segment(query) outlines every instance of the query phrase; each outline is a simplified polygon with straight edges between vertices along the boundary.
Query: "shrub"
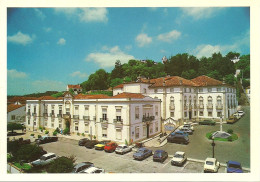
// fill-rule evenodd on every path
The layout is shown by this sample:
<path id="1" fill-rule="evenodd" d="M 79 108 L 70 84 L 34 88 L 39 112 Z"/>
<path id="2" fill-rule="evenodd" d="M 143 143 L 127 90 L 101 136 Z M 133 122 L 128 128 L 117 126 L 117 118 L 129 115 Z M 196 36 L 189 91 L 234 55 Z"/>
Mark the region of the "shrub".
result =
<path id="1" fill-rule="evenodd" d="M 78 131 L 77 135 L 80 136 L 80 133 Z"/>
<path id="2" fill-rule="evenodd" d="M 83 134 L 82 132 L 82 136 L 85 136 L 84 132 Z"/>
<path id="3" fill-rule="evenodd" d="M 39 135 L 38 134 L 38 138 L 41 138 L 43 136 Z"/>
<path id="4" fill-rule="evenodd" d="M 47 172 L 50 173 L 68 173 L 72 171 L 73 169 L 73 167 L 74 159 L 63 156 L 61 157 L 60 157 L 54 160 L 47 168 Z"/>
<path id="5" fill-rule="evenodd" d="M 43 126 L 42 128 L 40 125 L 39 130 L 43 130 Z"/>
<path id="6" fill-rule="evenodd" d="M 36 134 L 33 133 L 29 136 L 34 136 Z"/>
<path id="7" fill-rule="evenodd" d="M 60 129 L 57 127 L 55 131 L 58 133 L 60 133 Z"/>
<path id="8" fill-rule="evenodd" d="M 125 140 L 125 145 L 128 145 L 128 143 L 126 139 Z"/>
<path id="9" fill-rule="evenodd" d="M 23 161 L 29 162 L 33 161 L 41 157 L 42 153 L 42 148 L 36 145 L 29 144 L 27 145 L 21 145 L 19 149 L 20 150 L 18 150 L 12 153 L 17 162 L 18 161 L 25 160 Z"/>
<path id="10" fill-rule="evenodd" d="M 56 136 L 57 135 L 57 131 L 56 130 L 53 132 L 53 136 Z"/>
<path id="11" fill-rule="evenodd" d="M 94 134 L 93 138 L 96 139 L 96 136 Z"/>
<path id="12" fill-rule="evenodd" d="M 64 136 L 65 135 L 69 134 L 69 128 L 65 128 L 63 132 Z"/>
<path id="13" fill-rule="evenodd" d="M 47 130 L 46 129 L 45 134 L 48 134 L 50 132 Z"/>
<path id="14" fill-rule="evenodd" d="M 232 129 L 228 129 L 227 132 L 228 133 L 232 135 L 233 134 L 233 130 Z"/>
<path id="15" fill-rule="evenodd" d="M 212 139 L 212 132 L 209 136 L 209 139 Z"/>
<path id="16" fill-rule="evenodd" d="M 230 136 L 226 139 L 229 139 L 227 140 L 231 142 L 232 140 L 232 136 Z"/>

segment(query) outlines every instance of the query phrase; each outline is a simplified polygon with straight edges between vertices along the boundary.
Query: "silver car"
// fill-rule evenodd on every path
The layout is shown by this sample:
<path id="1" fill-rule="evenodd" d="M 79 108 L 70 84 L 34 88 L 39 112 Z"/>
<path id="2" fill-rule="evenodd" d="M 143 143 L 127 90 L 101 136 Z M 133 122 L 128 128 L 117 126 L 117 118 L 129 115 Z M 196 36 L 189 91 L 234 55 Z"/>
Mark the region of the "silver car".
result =
<path id="1" fill-rule="evenodd" d="M 31 161 L 31 165 L 36 166 L 42 166 L 48 164 L 57 158 L 58 158 L 56 154 L 52 153 L 47 153 L 40 157 L 41 158 L 36 160 L 32 162 Z"/>
<path id="2" fill-rule="evenodd" d="M 120 144 L 122 145 L 118 145 L 115 151 L 115 153 L 120 154 L 124 154 L 128 152 L 132 151 L 132 148 L 124 144 Z"/>

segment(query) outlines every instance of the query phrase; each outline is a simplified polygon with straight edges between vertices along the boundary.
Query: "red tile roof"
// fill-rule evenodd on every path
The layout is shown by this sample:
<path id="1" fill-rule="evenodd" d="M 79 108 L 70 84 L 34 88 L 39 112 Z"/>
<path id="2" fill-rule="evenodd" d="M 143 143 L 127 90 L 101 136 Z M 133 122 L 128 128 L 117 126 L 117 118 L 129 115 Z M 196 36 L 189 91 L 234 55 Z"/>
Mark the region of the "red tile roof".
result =
<path id="1" fill-rule="evenodd" d="M 212 86 L 223 85 L 223 82 L 220 81 L 209 77 L 204 75 L 197 77 L 191 80 L 191 81 L 195 83 L 199 86 Z"/>
<path id="2" fill-rule="evenodd" d="M 40 97 L 36 100 L 57 100 L 57 98 L 56 97 L 48 96 L 43 96 L 41 97 Z"/>
<path id="3" fill-rule="evenodd" d="M 21 107 L 26 106 L 24 104 L 20 105 L 16 104 L 10 104 L 9 106 L 8 104 L 7 111 L 8 113 Z"/>
<path id="4" fill-rule="evenodd" d="M 112 98 L 110 96 L 102 94 L 93 95 L 89 95 L 79 94 L 75 96 L 74 95 L 74 99 L 101 99 Z"/>
<path id="5" fill-rule="evenodd" d="M 70 88 L 74 88 L 81 89 L 81 86 L 79 85 L 68 85 L 69 90 Z"/>
<path id="6" fill-rule="evenodd" d="M 175 86 L 198 86 L 195 83 L 190 80 L 188 80 L 178 76 L 173 76 L 169 77 L 164 77 L 152 79 L 151 78 L 150 83 L 153 84 L 149 87 L 162 87 L 166 86 L 164 87 Z"/>
<path id="7" fill-rule="evenodd" d="M 116 86 L 115 85 L 114 89 L 119 88 L 123 88 L 124 86 L 124 84 L 121 84 Z"/>
<path id="8" fill-rule="evenodd" d="M 18 101 L 19 102 L 22 104 L 25 104 L 26 102 L 26 100 L 36 100 L 39 98 L 35 97 L 26 97 L 20 96 L 16 96 L 10 99 L 8 99 L 8 103 L 14 103 Z"/>
<path id="9" fill-rule="evenodd" d="M 124 92 L 124 93 L 119 94 L 112 97 L 113 98 L 144 98 L 145 96 L 139 93 L 128 93 Z"/>

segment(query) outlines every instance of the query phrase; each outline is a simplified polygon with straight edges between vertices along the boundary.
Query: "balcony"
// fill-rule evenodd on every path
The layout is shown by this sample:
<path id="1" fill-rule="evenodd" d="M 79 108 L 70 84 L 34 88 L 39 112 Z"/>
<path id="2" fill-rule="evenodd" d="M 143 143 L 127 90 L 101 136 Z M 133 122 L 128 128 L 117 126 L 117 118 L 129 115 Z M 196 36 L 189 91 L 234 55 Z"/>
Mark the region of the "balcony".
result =
<path id="1" fill-rule="evenodd" d="M 123 119 L 114 119 L 114 121 L 113 119 L 114 123 L 123 123 Z"/>
<path id="2" fill-rule="evenodd" d="M 69 114 L 64 114 L 63 117 L 65 119 L 70 119 L 71 115 Z"/>
<path id="3" fill-rule="evenodd" d="M 59 118 L 62 118 L 62 114 L 57 114 L 58 119 Z"/>
<path id="4" fill-rule="evenodd" d="M 48 113 L 43 113 L 43 117 L 46 118 L 48 117 Z"/>
<path id="5" fill-rule="evenodd" d="M 204 104 L 199 104 L 198 107 L 200 109 L 204 109 Z"/>
<path id="6" fill-rule="evenodd" d="M 222 110 L 223 108 L 223 104 L 216 104 L 216 109 L 218 110 Z"/>
<path id="7" fill-rule="evenodd" d="M 55 114 L 54 113 L 50 113 L 50 117 L 55 117 Z"/>
<path id="8" fill-rule="evenodd" d="M 146 122 L 149 121 L 147 122 L 152 121 L 156 118 L 153 116 L 143 116 L 142 121 L 142 122 Z"/>
<path id="9" fill-rule="evenodd" d="M 83 116 L 84 121 L 89 121 L 90 120 L 90 116 Z"/>
<path id="10" fill-rule="evenodd" d="M 175 110 L 175 105 L 170 105 L 169 108 L 171 110 Z"/>
<path id="11" fill-rule="evenodd" d="M 121 119 L 114 119 L 114 123 L 116 128 L 122 128 L 123 124 L 123 120 Z"/>
<path id="12" fill-rule="evenodd" d="M 73 115 L 73 119 L 79 119 L 79 115 Z"/>
<path id="13" fill-rule="evenodd" d="M 100 122 L 105 123 L 109 122 L 108 121 L 108 118 L 100 118 Z"/>
<path id="14" fill-rule="evenodd" d="M 213 109 L 213 104 L 207 104 L 207 109 Z"/>

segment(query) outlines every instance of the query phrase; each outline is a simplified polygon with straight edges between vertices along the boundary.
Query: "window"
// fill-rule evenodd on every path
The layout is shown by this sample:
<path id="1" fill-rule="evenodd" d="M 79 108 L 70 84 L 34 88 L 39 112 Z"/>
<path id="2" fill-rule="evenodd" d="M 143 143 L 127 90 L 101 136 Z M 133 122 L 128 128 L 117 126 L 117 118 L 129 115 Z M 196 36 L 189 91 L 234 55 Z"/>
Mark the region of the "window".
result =
<path id="1" fill-rule="evenodd" d="M 84 107 L 84 116 L 89 116 L 89 107 L 90 106 L 86 105 Z"/>
<path id="2" fill-rule="evenodd" d="M 59 113 L 61 116 L 62 112 L 62 105 L 59 105 Z"/>
<path id="3" fill-rule="evenodd" d="M 197 103 L 196 96 L 195 95 L 193 99 L 194 107 Z"/>
<path id="4" fill-rule="evenodd" d="M 139 119 L 139 107 L 135 107 L 135 119 Z"/>
<path id="5" fill-rule="evenodd" d="M 44 124 L 44 126 L 48 127 L 47 126 L 47 121 L 45 119 Z"/>
<path id="6" fill-rule="evenodd" d="M 75 123 L 75 131 L 78 131 L 78 123 Z"/>
<path id="7" fill-rule="evenodd" d="M 154 89 L 154 93 L 157 93 L 159 91 L 156 89 Z"/>
<path id="8" fill-rule="evenodd" d="M 187 117 L 187 112 L 184 112 L 184 117 Z"/>
<path id="9" fill-rule="evenodd" d="M 139 137 L 139 127 L 135 127 L 135 138 L 138 139 Z"/>
<path id="10" fill-rule="evenodd" d="M 203 111 L 200 111 L 199 114 L 199 116 L 203 116 Z"/>
<path id="11" fill-rule="evenodd" d="M 170 99 L 170 106 L 173 107 L 174 107 L 174 99 L 173 95 Z"/>
<path id="12" fill-rule="evenodd" d="M 199 92 L 203 92 L 203 88 L 199 88 Z"/>
<path id="13" fill-rule="evenodd" d="M 210 95 L 208 98 L 208 105 L 212 105 L 212 97 Z"/>
<path id="14" fill-rule="evenodd" d="M 186 106 L 187 102 L 187 97 L 185 95 L 184 100 L 184 106 Z"/>
<path id="15" fill-rule="evenodd" d="M 203 97 L 199 97 L 199 105 L 203 105 Z"/>
<path id="16" fill-rule="evenodd" d="M 222 112 L 217 112 L 217 117 L 221 117 L 222 116 Z"/>
<path id="17" fill-rule="evenodd" d="M 194 87 L 193 92 L 196 93 L 197 91 L 196 87 L 195 89 Z"/>
<path id="18" fill-rule="evenodd" d="M 117 140 L 121 140 L 122 138 L 122 130 L 120 129 L 116 129 L 116 138 Z"/>
<path id="19" fill-rule="evenodd" d="M 144 93 L 148 92 L 147 91 L 145 87 L 144 89 Z"/>
<path id="20" fill-rule="evenodd" d="M 208 92 L 212 92 L 212 88 L 208 88 Z"/>
<path id="21" fill-rule="evenodd" d="M 155 132 L 158 132 L 158 122 L 156 122 L 155 125 Z"/>
<path id="22" fill-rule="evenodd" d="M 155 115 L 158 116 L 158 106 L 155 106 Z"/>
<path id="23" fill-rule="evenodd" d="M 221 90 L 221 88 L 217 88 L 217 92 L 220 92 Z"/>
<path id="24" fill-rule="evenodd" d="M 36 113 L 36 106 L 34 106 L 34 113 Z"/>
<path id="25" fill-rule="evenodd" d="M 48 105 L 44 105 L 44 113 L 46 113 L 47 115 L 48 111 Z"/>
<path id="26" fill-rule="evenodd" d="M 170 116 L 173 117 L 174 117 L 174 112 L 170 112 Z"/>
<path id="27" fill-rule="evenodd" d="M 106 138 L 107 136 L 107 128 L 102 128 L 102 137 Z"/>
<path id="28" fill-rule="evenodd" d="M 153 132 L 153 125 L 151 124 L 149 128 L 150 130 L 150 134 L 154 133 Z"/>
<path id="29" fill-rule="evenodd" d="M 143 136 L 146 136 L 147 130 L 146 126 L 143 126 Z"/>
<path id="30" fill-rule="evenodd" d="M 208 112 L 208 117 L 212 117 L 212 112 Z"/>
<path id="31" fill-rule="evenodd" d="M 28 125 L 30 125 L 30 119 L 28 119 Z"/>
<path id="32" fill-rule="evenodd" d="M 116 121 L 121 121 L 121 109 L 116 109 Z"/>
<path id="33" fill-rule="evenodd" d="M 174 92 L 174 88 L 170 88 L 170 92 Z"/>
<path id="34" fill-rule="evenodd" d="M 85 133 L 89 133 L 89 125 L 87 124 L 85 124 Z"/>
<path id="35" fill-rule="evenodd" d="M 107 120 L 107 108 L 102 108 L 102 116 L 103 120 Z"/>
<path id="36" fill-rule="evenodd" d="M 51 112 L 54 116 L 54 111 L 55 105 L 53 105 L 51 106 L 52 110 Z"/>
<path id="37" fill-rule="evenodd" d="M 75 109 L 74 107 L 75 113 L 73 114 L 78 115 L 79 115 L 79 106 L 77 105 L 75 105 Z"/>
<path id="38" fill-rule="evenodd" d="M 194 110 L 194 116 L 198 115 L 197 114 L 196 110 L 195 112 Z"/>
<path id="39" fill-rule="evenodd" d="M 54 127 L 54 119 L 52 119 L 51 122 L 51 127 L 55 128 Z"/>
<path id="40" fill-rule="evenodd" d="M 69 116 L 70 112 L 70 102 L 67 101 L 65 104 L 66 110 L 66 114 L 68 114 Z"/>
<path id="41" fill-rule="evenodd" d="M 11 115 L 11 120 L 15 120 L 15 115 Z"/>

